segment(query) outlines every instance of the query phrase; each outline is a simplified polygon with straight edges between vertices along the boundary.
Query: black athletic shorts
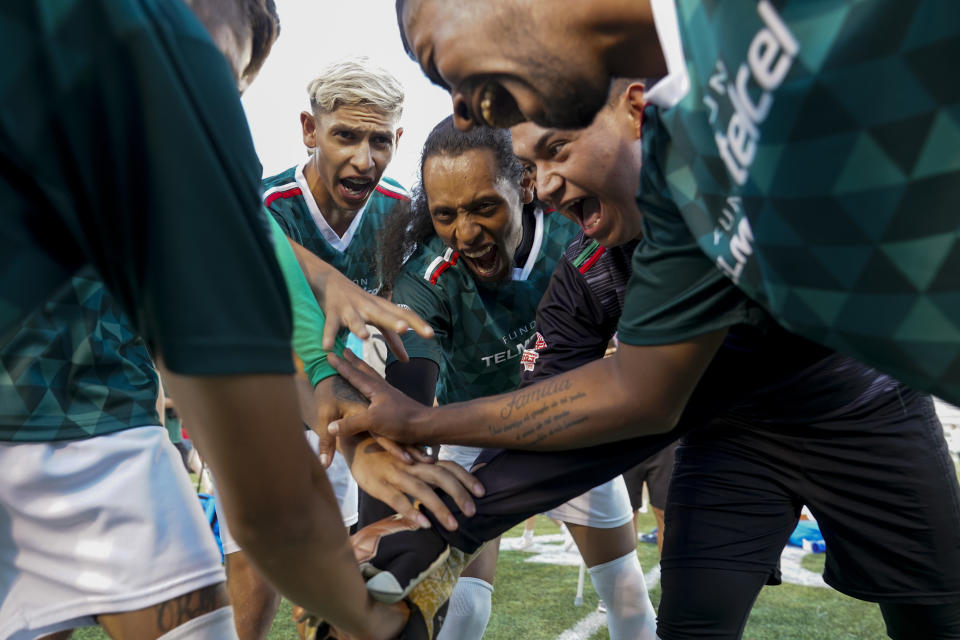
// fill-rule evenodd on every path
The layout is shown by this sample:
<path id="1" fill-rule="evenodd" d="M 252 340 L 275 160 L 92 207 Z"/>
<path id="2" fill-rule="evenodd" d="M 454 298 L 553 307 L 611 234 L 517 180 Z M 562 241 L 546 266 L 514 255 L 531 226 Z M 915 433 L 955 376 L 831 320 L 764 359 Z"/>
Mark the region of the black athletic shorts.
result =
<path id="1" fill-rule="evenodd" d="M 650 505 L 656 508 L 664 509 L 666 502 L 668 489 L 674 466 L 674 453 L 677 443 L 673 443 L 654 456 L 626 471 L 622 474 L 626 484 L 634 512 L 642 507 L 642 489 L 645 481 L 647 485 Z"/>
<path id="2" fill-rule="evenodd" d="M 762 427 L 753 422 L 740 424 L 730 417 L 687 435 L 676 450 L 676 465 L 668 496 L 662 570 L 699 568 L 770 572 L 770 583 L 779 583 L 778 559 L 805 503 L 818 521 L 827 546 L 824 581 L 843 593 L 866 601 L 935 604 L 953 601 L 960 597 L 960 490 L 941 426 L 929 397 L 900 387 L 900 392 L 884 393 L 853 415 L 846 414 L 841 422 Z"/>

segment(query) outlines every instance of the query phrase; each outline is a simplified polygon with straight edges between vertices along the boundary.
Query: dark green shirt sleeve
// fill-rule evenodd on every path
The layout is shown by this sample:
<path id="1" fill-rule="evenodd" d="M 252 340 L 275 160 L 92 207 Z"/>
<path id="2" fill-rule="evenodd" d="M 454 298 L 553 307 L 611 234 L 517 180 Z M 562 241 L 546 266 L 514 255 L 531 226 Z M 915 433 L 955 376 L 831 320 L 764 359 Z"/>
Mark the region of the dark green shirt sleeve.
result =
<path id="1" fill-rule="evenodd" d="M 668 192 L 658 161 L 668 140 L 657 117 L 645 117 L 643 129 L 643 167 L 637 200 L 643 214 L 643 238 L 634 253 L 632 261 L 632 274 L 627 286 L 623 311 L 618 328 L 619 341 L 635 346 L 669 344 L 688 340 L 699 335 L 744 322 L 755 324 L 761 322 L 765 316 L 711 261 L 699 247 Z"/>
<path id="2" fill-rule="evenodd" d="M 5 98 L 0 123 L 0 170 L 9 189 L 0 189 L 0 208 L 21 219 L 17 244 L 36 248 L 36 264 L 51 255 L 71 269 L 92 263 L 154 352 L 172 371 L 189 375 L 292 372 L 290 302 L 269 238 L 260 198 L 260 168 L 230 68 L 203 27 L 183 3 L 164 0 L 91 1 L 51 0 L 11 4 L 0 29 L 0 54 L 10 62 L 0 81 Z M 49 296 L 50 282 L 34 281 L 31 286 Z M 30 296 L 15 295 L 12 299 L 29 302 Z"/>

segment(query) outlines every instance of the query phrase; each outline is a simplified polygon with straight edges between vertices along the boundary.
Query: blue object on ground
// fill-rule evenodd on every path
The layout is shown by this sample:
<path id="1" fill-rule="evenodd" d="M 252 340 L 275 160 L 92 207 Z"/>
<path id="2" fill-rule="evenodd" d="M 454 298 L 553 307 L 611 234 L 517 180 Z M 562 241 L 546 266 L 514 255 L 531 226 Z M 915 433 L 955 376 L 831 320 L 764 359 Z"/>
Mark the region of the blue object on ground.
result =
<path id="1" fill-rule="evenodd" d="M 788 543 L 793 546 L 801 547 L 808 552 L 817 553 L 825 552 L 826 546 L 821 533 L 817 522 L 810 520 L 800 520 L 790 537 Z"/>

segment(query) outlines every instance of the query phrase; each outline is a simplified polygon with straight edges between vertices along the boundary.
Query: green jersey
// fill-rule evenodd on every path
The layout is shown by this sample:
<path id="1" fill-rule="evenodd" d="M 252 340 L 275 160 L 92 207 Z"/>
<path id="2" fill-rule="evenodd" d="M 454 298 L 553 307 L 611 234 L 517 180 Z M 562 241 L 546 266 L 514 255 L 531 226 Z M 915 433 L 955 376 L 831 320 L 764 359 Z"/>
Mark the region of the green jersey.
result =
<path id="1" fill-rule="evenodd" d="M 142 339 L 136 336 L 128 318 L 90 266 L 68 281 L 58 294 L 39 307 L 22 322 L 19 330 L 0 349 L 0 441 L 49 441 L 84 438 L 133 427 L 161 424 L 156 408 L 159 386 L 153 363 Z"/>
<path id="2" fill-rule="evenodd" d="M 665 189 L 640 191 L 640 208 L 660 207 L 657 216 L 682 217 L 709 263 L 767 309 L 787 328 L 886 370 L 906 381 L 960 402 L 960 99 L 954 66 L 960 58 L 960 4 L 952 0 L 895 1 L 783 0 L 751 2 L 683 0 L 654 3 L 657 24 L 671 73 L 663 91 L 654 86 L 647 97 L 660 106 L 658 125 L 648 128 L 663 138 L 644 159 L 644 170 L 662 179 Z M 689 296 L 688 305 L 674 308 L 690 321 L 700 315 L 708 328 L 732 307 L 706 308 L 703 297 Z M 661 205 L 664 194 L 674 210 L 668 214 Z M 671 32 L 678 35 L 676 52 L 671 53 Z"/>
<path id="3" fill-rule="evenodd" d="M 389 218 L 394 215 L 408 215 L 410 196 L 398 182 L 384 176 L 341 238 L 330 226 L 316 203 L 303 174 L 304 163 L 264 180 L 264 203 L 288 236 L 334 267 L 367 291 L 377 293 L 381 286 L 378 267 L 380 232 Z"/>
<path id="4" fill-rule="evenodd" d="M 114 2 L 48 1 L 10 4 L 0 25 L 0 51 L 9 62 L 0 77 L 4 108 L 0 123 L 0 252 L 5 264 L 0 274 L 0 392 L 5 412 L 0 439 L 57 439 L 95 435 L 138 424 L 159 423 L 155 412 L 156 384 L 136 335 L 161 354 L 170 370 L 190 376 L 293 372 L 290 354 L 291 319 L 289 301 L 270 240 L 260 196 L 259 167 L 229 65 L 190 10 L 183 3 L 154 0 L 118 0 Z M 121 412 L 115 391 L 127 393 L 126 409 Z"/>
<path id="5" fill-rule="evenodd" d="M 404 334 L 403 341 L 410 358 L 426 358 L 438 363 L 440 370 L 436 398 L 441 405 L 509 391 L 517 387 L 521 378 L 519 362 L 526 341 L 536 330 L 536 309 L 557 263 L 563 256 L 566 247 L 579 231 L 579 226 L 556 213 L 545 214 L 538 208 L 524 232 L 533 234 L 531 248 L 524 265 L 514 269 L 512 279 L 497 283 L 481 283 L 474 279 L 469 268 L 459 260 L 459 253 L 447 247 L 436 235 L 420 246 L 405 266 L 395 285 L 391 300 L 414 311 L 432 326 L 436 337 L 427 341 L 411 332 Z"/>

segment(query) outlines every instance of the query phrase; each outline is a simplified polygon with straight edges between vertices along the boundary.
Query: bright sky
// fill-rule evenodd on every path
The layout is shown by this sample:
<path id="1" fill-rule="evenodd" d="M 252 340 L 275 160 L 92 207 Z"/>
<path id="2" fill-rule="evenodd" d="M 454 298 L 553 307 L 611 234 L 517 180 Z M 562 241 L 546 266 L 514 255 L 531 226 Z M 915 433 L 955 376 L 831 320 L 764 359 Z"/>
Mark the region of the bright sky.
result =
<path id="1" fill-rule="evenodd" d="M 426 80 L 415 63 L 406 56 L 401 44 L 392 0 L 352 0 L 345 2 L 330 0 L 276 0 L 281 23 L 281 34 L 258 77 L 242 98 L 265 177 L 278 173 L 300 162 L 306 153 L 301 139 L 299 113 L 308 107 L 306 85 L 323 66 L 338 58 L 350 55 L 364 55 L 394 74 L 405 87 L 406 99 L 401 123 L 404 132 L 393 160 L 385 172 L 411 190 L 416 179 L 420 151 L 425 138 L 434 125 L 451 112 L 449 95 Z"/>

